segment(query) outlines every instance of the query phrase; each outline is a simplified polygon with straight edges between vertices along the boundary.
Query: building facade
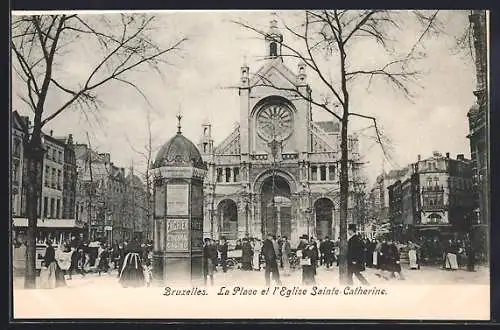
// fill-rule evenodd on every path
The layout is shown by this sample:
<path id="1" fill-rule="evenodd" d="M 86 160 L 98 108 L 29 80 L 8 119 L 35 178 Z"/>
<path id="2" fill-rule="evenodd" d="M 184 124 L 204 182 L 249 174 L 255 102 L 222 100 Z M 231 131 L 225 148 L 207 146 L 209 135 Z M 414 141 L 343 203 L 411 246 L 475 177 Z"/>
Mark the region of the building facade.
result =
<path id="1" fill-rule="evenodd" d="M 71 136 L 60 138 L 53 137 L 52 131 L 48 134 L 42 134 L 42 142 L 45 153 L 42 165 L 42 172 L 41 193 L 38 205 L 37 241 L 41 242 L 50 237 L 56 242 L 60 242 L 76 232 L 80 229 L 74 218 L 75 202 L 76 166 Z M 16 239 L 23 240 L 28 223 L 27 214 L 27 160 L 24 151 L 24 147 L 29 137 L 29 129 L 30 123 L 29 118 L 20 116 L 17 111 L 13 111 L 11 162 L 12 174 L 12 190 L 11 194 L 12 202 L 13 231 Z"/>
<path id="2" fill-rule="evenodd" d="M 76 195 L 77 173 L 76 160 L 73 139 L 72 134 L 70 134 L 66 137 L 57 138 L 60 142 L 64 143 L 63 169 L 62 198 L 62 218 L 67 219 L 75 219 L 76 203 Z"/>
<path id="3" fill-rule="evenodd" d="M 465 159 L 463 154 L 457 155 L 457 159 L 452 159 L 448 152 L 445 156 L 435 151 L 432 157 L 424 159 L 419 158 L 417 162 L 410 165 L 406 175 L 388 187 L 390 206 L 391 221 L 396 235 L 404 231 L 409 232 L 415 231 L 419 232 L 431 230 L 435 233 L 458 233 L 467 231 L 466 224 L 474 209 L 474 188 L 472 182 L 472 165 L 470 160 Z"/>
<path id="4" fill-rule="evenodd" d="M 490 146 L 489 141 L 489 112 L 488 59 L 487 34 L 488 28 L 485 10 L 472 10 L 469 19 L 472 25 L 475 53 L 476 81 L 476 90 L 473 92 L 476 97 L 476 103 L 472 106 L 467 115 L 469 123 L 469 132 L 468 136 L 470 143 L 471 156 L 473 172 L 473 181 L 476 188 L 475 205 L 475 219 L 471 225 L 477 229 L 476 238 L 476 248 L 480 250 L 485 254 L 489 251 L 490 196 L 490 159 L 489 150 Z"/>
<path id="5" fill-rule="evenodd" d="M 397 181 L 402 179 L 408 173 L 409 169 L 408 167 L 400 170 L 392 170 L 387 173 L 383 173 L 378 176 L 368 195 L 367 206 L 368 212 L 367 217 L 373 222 L 377 224 L 383 224 L 391 222 L 390 205 L 390 199 L 388 187 L 392 185 Z"/>
<path id="6" fill-rule="evenodd" d="M 149 221 L 150 221 L 148 201 L 148 197 L 145 185 L 139 177 L 135 175 L 132 167 L 125 179 L 126 181 L 126 211 L 125 215 L 127 218 L 126 223 L 130 223 L 132 227 L 132 232 L 135 237 L 142 241 L 148 239 L 148 234 L 152 227 Z"/>
<path id="7" fill-rule="evenodd" d="M 11 149 L 11 195 L 12 215 L 15 217 L 22 217 L 26 215 L 26 188 L 24 184 L 24 179 L 26 176 L 26 165 L 24 148 L 28 135 L 29 129 L 28 131 L 29 122 L 28 118 L 20 116 L 16 110 L 12 116 L 12 126 Z"/>
<path id="8" fill-rule="evenodd" d="M 215 147 L 212 137 L 212 126 L 208 123 L 203 124 L 201 136 L 198 147 L 208 168 L 204 189 L 204 236 L 226 236 L 229 240 L 246 236 L 261 237 L 269 233 L 290 238 L 293 242 L 297 242 L 300 235 L 305 234 L 322 238 L 326 236 L 335 237 L 339 236 L 339 192 L 340 126 L 338 122 L 318 122 L 313 120 L 311 103 L 300 97 L 294 89 L 305 95 L 311 95 L 311 90 L 308 84 L 305 64 L 298 64 L 297 71 L 292 71 L 284 64 L 281 48 L 283 37 L 274 20 L 265 40 L 267 54 L 264 65 L 251 76 L 248 65 L 241 66 L 241 78 L 239 87 L 240 109 L 240 122 L 228 137 Z M 355 214 L 357 190 L 362 179 L 358 150 L 358 140 L 356 136 L 349 136 L 349 177 L 353 183 L 350 190 L 348 222 L 357 222 Z"/>
<path id="9" fill-rule="evenodd" d="M 140 239 L 146 238 L 148 208 L 146 191 L 144 185 L 138 176 L 134 175 L 132 169 L 127 176 L 124 168 L 117 166 L 111 161 L 110 153 L 98 153 L 90 148 L 85 144 L 76 144 L 75 149 L 78 176 L 76 197 L 77 201 L 76 217 L 85 224 L 86 231 L 85 238 L 90 240 L 101 239 L 111 242 L 129 241 L 136 237 Z"/>

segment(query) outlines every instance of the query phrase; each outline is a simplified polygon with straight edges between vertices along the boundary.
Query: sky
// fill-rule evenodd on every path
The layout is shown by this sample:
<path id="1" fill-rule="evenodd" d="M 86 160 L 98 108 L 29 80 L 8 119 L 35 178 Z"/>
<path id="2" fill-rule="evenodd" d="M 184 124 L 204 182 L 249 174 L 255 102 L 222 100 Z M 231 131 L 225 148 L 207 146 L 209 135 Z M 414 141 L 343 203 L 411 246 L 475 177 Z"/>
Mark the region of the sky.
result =
<path id="1" fill-rule="evenodd" d="M 263 64 L 261 57 L 266 51 L 263 40 L 254 33 L 234 24 L 235 19 L 267 31 L 272 14 L 268 11 L 199 11 L 195 12 L 155 12 L 159 28 L 151 38 L 164 46 L 184 35 L 189 39 L 182 44 L 181 51 L 168 57 L 169 64 L 161 67 L 162 76 L 146 68 L 128 75 L 148 97 L 149 105 L 139 93 L 126 85 L 114 84 L 96 91 L 103 104 L 90 116 L 85 116 L 79 109 L 68 109 L 46 125 L 45 132 L 53 130 L 55 137 L 71 133 L 78 143 L 88 143 L 87 132 L 92 147 L 99 152 L 108 152 L 116 166 L 128 168 L 133 164 L 135 171 L 141 172 L 145 166 L 143 153 L 147 144 L 147 111 L 151 112 L 153 145 L 156 151 L 175 134 L 177 129 L 176 113 L 182 112 L 182 133 L 196 143 L 201 133 L 201 123 L 211 121 L 215 143 L 221 142 L 232 130 L 239 117 L 239 99 L 237 87 L 241 65 L 245 62 L 249 65 L 251 73 L 257 71 Z M 416 97 L 409 101 L 382 81 L 375 81 L 368 89 L 366 81 L 361 81 L 352 88 L 352 109 L 366 115 L 375 116 L 384 133 L 391 141 L 390 159 L 385 161 L 381 149 L 367 138 L 361 137 L 361 150 L 364 154 L 365 172 L 371 183 L 380 172 L 404 166 L 417 160 L 417 154 L 427 158 L 435 151 L 452 155 L 463 154 L 470 159 L 470 148 L 466 136 L 468 132 L 467 112 L 474 103 L 475 71 L 472 59 L 449 51 L 454 43 L 453 37 L 461 34 L 467 24 L 467 12 L 450 11 L 441 13 L 442 26 L 446 34 L 426 39 L 421 50 L 428 55 L 415 66 L 424 72 L 412 90 Z M 72 81 L 79 81 L 88 73 L 98 52 L 83 41 L 78 47 L 59 59 L 58 74 Z M 352 63 L 369 66 L 386 60 L 370 40 L 364 43 L 360 42 L 352 51 Z M 397 52 L 406 53 L 418 38 L 421 27 L 407 22 L 395 35 L 395 47 Z M 14 76 L 12 87 L 12 107 L 23 115 L 32 114 L 20 100 L 18 94 L 24 90 Z M 277 12 L 278 17 L 292 25 L 299 19 L 301 12 Z M 308 79 L 313 91 L 323 91 L 317 79 L 309 72 Z M 52 91 L 47 104 L 48 109 L 62 100 L 56 91 Z M 313 115 L 314 120 L 328 120 L 332 116 L 315 108 Z M 372 123 L 355 119 L 351 128 L 356 131 Z M 285 62 L 294 73 L 297 67 L 294 61 L 286 57 Z M 284 32 L 285 41 L 295 42 Z M 335 62 L 328 68 L 336 69 Z M 373 136 L 373 132 L 367 131 L 367 135 Z"/>

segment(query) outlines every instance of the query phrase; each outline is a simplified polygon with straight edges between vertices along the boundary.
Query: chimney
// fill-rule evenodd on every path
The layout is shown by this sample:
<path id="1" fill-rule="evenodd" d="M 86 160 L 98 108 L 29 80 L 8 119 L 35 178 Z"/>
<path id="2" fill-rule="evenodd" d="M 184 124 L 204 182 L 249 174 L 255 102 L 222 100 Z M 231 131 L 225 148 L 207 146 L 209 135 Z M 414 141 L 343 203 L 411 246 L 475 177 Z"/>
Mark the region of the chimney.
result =
<path id="1" fill-rule="evenodd" d="M 463 160 L 465 160 L 464 155 L 465 154 L 458 154 L 457 156 L 457 160 L 465 161 Z"/>
<path id="2" fill-rule="evenodd" d="M 450 154 L 448 151 L 446 154 L 446 158 L 450 158 Z"/>

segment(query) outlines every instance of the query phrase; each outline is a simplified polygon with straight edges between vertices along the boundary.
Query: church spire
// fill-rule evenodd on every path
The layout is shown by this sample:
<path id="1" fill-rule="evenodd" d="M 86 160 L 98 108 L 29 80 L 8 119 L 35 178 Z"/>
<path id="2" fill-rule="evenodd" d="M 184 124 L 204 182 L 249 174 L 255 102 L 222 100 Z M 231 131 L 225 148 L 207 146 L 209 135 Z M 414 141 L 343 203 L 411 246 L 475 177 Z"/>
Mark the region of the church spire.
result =
<path id="1" fill-rule="evenodd" d="M 276 13 L 273 12 L 271 15 L 270 27 L 268 32 L 265 37 L 266 50 L 266 54 L 267 58 L 273 59 L 279 57 L 282 61 L 281 54 L 282 48 L 283 36 L 278 26 L 278 21 Z"/>
<path id="2" fill-rule="evenodd" d="M 179 112 L 176 117 L 177 117 L 178 121 L 178 125 L 177 127 L 178 129 L 177 134 L 181 134 L 181 124 L 182 114 Z"/>

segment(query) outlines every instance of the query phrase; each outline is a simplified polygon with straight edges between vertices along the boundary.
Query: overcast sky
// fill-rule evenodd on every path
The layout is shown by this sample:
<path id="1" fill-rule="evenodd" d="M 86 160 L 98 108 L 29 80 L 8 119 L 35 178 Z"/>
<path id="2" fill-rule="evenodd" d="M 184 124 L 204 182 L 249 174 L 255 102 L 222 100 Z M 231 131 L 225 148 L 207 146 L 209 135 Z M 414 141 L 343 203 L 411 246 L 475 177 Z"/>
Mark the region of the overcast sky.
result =
<path id="1" fill-rule="evenodd" d="M 160 43 L 172 41 L 180 35 L 186 35 L 189 40 L 183 46 L 182 52 L 170 58 L 172 65 L 163 67 L 163 78 L 146 70 L 130 75 L 147 95 L 152 107 L 152 127 L 154 144 L 158 148 L 176 133 L 176 116 L 180 109 L 183 115 L 182 125 L 184 134 L 196 143 L 201 132 L 201 123 L 206 119 L 212 123 L 215 142 L 220 142 L 231 132 L 235 122 L 240 121 L 238 90 L 233 88 L 239 82 L 240 68 L 245 56 L 251 72 L 256 72 L 263 63 L 260 58 L 265 53 L 264 40 L 234 24 L 230 20 L 243 20 L 262 29 L 267 29 L 271 17 L 270 12 L 164 12 L 156 14 L 163 27 L 156 37 Z M 403 166 L 416 160 L 418 154 L 429 157 L 435 149 L 443 153 L 450 152 L 452 157 L 461 154 L 471 157 L 467 136 L 468 131 L 467 112 L 474 102 L 475 74 L 472 60 L 451 53 L 454 38 L 443 36 L 425 41 L 427 57 L 419 66 L 427 73 L 418 81 L 420 86 L 412 89 L 418 95 L 410 102 L 387 86 L 383 81 L 374 83 L 368 91 L 362 81 L 352 94 L 353 106 L 356 112 L 376 116 L 385 133 L 392 141 L 392 162 L 383 162 L 386 171 L 397 165 Z M 113 163 L 128 168 L 133 161 L 137 170 L 144 168 L 144 159 L 129 147 L 129 139 L 135 149 L 143 151 L 147 138 L 146 110 L 148 106 L 142 97 L 131 88 L 120 85 L 114 85 L 99 91 L 99 95 L 104 104 L 96 115 L 88 121 L 79 110 L 68 110 L 48 124 L 45 131 L 53 130 L 55 135 L 72 134 L 77 142 L 87 143 L 86 132 L 90 135 L 91 145 L 100 152 L 110 152 Z M 61 70 L 69 77 L 83 77 L 91 65 L 85 62 L 94 50 L 83 48 L 65 57 Z M 366 172 L 371 181 L 383 170 L 381 149 L 365 139 L 361 141 L 366 155 Z M 442 12 L 445 31 L 450 35 L 460 35 L 467 23 L 466 12 Z M 399 51 L 409 50 L 419 35 L 419 27 L 409 24 L 398 35 Z M 374 63 L 378 61 L 377 54 L 369 43 L 356 50 L 356 61 Z M 20 86 L 14 79 L 13 84 L 13 108 L 24 114 L 30 113 L 16 95 Z M 331 117 L 316 110 L 313 115 L 315 120 L 325 120 Z M 295 19 L 298 13 L 277 13 L 286 19 Z M 296 62 L 286 62 L 292 71 L 296 72 Z M 312 76 L 310 83 L 313 90 L 319 86 Z M 370 124 L 361 122 L 352 124 L 359 128 Z M 56 102 L 54 96 L 49 103 Z"/>

